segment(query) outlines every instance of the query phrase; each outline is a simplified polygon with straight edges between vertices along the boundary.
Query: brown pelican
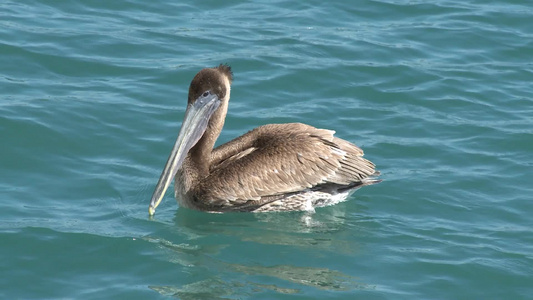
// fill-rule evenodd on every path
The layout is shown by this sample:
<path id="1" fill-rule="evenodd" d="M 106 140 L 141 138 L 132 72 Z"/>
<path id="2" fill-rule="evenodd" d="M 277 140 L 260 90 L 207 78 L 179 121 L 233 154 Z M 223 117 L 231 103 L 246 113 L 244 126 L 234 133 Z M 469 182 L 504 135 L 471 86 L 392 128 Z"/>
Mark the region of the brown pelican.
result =
<path id="1" fill-rule="evenodd" d="M 332 205 L 346 199 L 350 193 L 363 186 L 377 183 L 382 181 L 374 178 L 379 174 L 372 162 L 363 158 L 363 151 L 355 145 L 334 136 L 334 131 L 322 129 L 299 123 L 264 125 L 216 148 L 213 147 L 223 127 L 227 111 L 233 75 L 230 66 L 221 64 L 217 67 L 203 69 L 192 79 L 189 89 L 187 110 L 178 137 L 158 182 L 149 206 L 149 214 L 153 215 L 173 178 L 175 178 L 175 196 L 180 206 L 209 212 L 246 211 L 254 212 L 302 210 L 311 212 L 316 207 Z"/>

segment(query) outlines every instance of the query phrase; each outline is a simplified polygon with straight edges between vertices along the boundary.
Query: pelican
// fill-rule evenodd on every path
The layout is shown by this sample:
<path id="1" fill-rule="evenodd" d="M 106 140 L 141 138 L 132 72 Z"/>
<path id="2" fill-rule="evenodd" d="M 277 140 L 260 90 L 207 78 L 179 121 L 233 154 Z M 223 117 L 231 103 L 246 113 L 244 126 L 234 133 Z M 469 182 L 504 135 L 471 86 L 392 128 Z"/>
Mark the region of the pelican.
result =
<path id="1" fill-rule="evenodd" d="M 349 142 L 334 136 L 335 131 L 316 128 L 302 123 L 271 124 L 258 127 L 239 137 L 215 148 L 214 145 L 222 130 L 227 112 L 233 75 L 230 66 L 222 64 L 216 67 L 202 69 L 193 79 L 189 87 L 187 108 L 178 137 L 162 172 L 149 205 L 149 215 L 154 214 L 173 178 L 175 179 L 175 196 L 180 206 L 202 211 L 213 212 L 243 211 L 252 212 L 283 211 L 314 211 L 314 207 L 321 207 L 335 204 L 344 200 L 354 191 L 363 186 L 379 183 L 381 180 L 375 179 L 379 174 L 373 163 L 363 157 L 363 150 Z"/>

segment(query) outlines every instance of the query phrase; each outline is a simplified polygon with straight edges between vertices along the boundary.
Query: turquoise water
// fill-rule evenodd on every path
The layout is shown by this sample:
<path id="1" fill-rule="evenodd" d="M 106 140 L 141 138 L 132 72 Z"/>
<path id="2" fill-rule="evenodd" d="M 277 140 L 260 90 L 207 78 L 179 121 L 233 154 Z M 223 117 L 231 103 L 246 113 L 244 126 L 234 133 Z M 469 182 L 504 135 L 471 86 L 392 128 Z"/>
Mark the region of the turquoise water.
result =
<path id="1" fill-rule="evenodd" d="M 373 1 L 349 3 L 344 1 L 189 1 L 174 5 L 167 1 L 0 1 L 0 256 L 0 299 L 155 299 L 159 298 L 202 299 L 525 299 L 533 296 L 533 183 L 533 26 L 533 5 L 528 1 Z M 188 83 L 199 69 L 228 62 L 235 73 L 228 118 L 219 143 L 229 140 L 257 126 L 268 123 L 299 122 L 336 130 L 338 136 L 360 145 L 383 173 L 384 183 L 359 190 L 345 203 L 317 210 L 316 214 L 292 213 L 252 214 L 207 214 L 179 208 L 169 191 L 152 221 L 147 214 L 149 200 L 177 133 L 184 113 Z"/>

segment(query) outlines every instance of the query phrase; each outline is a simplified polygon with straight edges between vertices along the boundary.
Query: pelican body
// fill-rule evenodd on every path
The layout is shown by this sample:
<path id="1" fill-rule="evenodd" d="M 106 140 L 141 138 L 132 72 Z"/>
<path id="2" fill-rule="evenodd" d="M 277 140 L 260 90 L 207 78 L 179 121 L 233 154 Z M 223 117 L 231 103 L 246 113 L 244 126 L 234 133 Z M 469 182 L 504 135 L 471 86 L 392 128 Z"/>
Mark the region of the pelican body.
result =
<path id="1" fill-rule="evenodd" d="M 322 129 L 299 123 L 273 124 L 261 126 L 216 148 L 213 147 L 223 127 L 227 112 L 233 75 L 230 66 L 221 64 L 217 67 L 203 69 L 193 79 L 189 88 L 187 109 L 178 137 L 158 182 L 149 206 L 149 215 L 154 214 L 173 178 L 175 179 L 175 196 L 180 206 L 202 211 L 213 212 L 243 211 L 252 212 L 283 211 L 314 211 L 314 207 L 321 207 L 335 204 L 346 199 L 353 191 L 363 186 L 377 183 L 382 180 L 375 179 L 379 174 L 373 163 L 363 157 L 363 151 L 353 144 L 334 136 L 334 131 Z"/>

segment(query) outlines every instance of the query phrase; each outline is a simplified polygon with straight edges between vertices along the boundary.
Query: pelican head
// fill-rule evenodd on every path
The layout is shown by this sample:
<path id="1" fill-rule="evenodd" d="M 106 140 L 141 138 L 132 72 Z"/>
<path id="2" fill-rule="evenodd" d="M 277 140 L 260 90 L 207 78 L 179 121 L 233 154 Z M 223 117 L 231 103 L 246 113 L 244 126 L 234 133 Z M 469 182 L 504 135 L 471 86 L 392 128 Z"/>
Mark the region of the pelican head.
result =
<path id="1" fill-rule="evenodd" d="M 230 96 L 230 87 L 232 80 L 232 72 L 229 66 L 220 64 L 218 67 L 202 69 L 193 79 L 189 88 L 187 109 L 185 115 L 178 137 L 166 163 L 153 194 L 149 207 L 149 214 L 154 216 L 155 210 L 160 203 L 173 178 L 181 167 L 190 150 L 195 146 L 205 133 L 207 128 L 215 126 L 214 122 L 223 122 L 227 108 L 227 104 Z M 219 117 L 214 117 L 219 110 Z"/>

